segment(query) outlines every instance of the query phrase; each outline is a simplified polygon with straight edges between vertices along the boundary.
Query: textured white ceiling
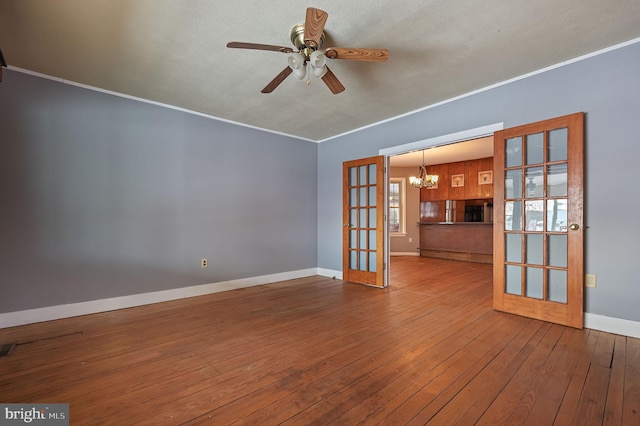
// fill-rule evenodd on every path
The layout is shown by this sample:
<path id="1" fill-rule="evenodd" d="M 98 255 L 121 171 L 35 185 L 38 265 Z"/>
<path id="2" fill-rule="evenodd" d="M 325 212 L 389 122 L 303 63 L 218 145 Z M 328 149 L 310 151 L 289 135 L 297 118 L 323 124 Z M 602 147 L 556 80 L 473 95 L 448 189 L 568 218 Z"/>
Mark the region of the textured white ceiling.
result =
<path id="1" fill-rule="evenodd" d="M 0 0 L 0 46 L 10 66 L 70 81 L 203 113 L 211 116 L 309 140 L 320 141 L 460 95 L 635 38 L 640 37 L 640 1 L 636 0 L 393 0 L 317 0 L 306 3 L 290 0 L 261 1 L 165 0 Z M 389 62 L 377 63 L 333 60 L 328 64 L 347 90 L 334 96 L 319 79 L 308 85 L 290 76 L 270 95 L 259 91 L 285 67 L 287 56 L 283 53 L 225 48 L 229 40 L 290 46 L 289 31 L 293 25 L 303 22 L 307 5 L 328 11 L 326 46 L 385 48 L 390 52 Z"/>
<path id="2" fill-rule="evenodd" d="M 427 165 L 431 165 L 463 161 L 482 158 L 493 157 L 493 136 L 481 138 L 438 146 L 428 148 L 424 150 L 419 150 L 393 156 L 390 157 L 390 167 L 419 167 L 423 162 Z"/>

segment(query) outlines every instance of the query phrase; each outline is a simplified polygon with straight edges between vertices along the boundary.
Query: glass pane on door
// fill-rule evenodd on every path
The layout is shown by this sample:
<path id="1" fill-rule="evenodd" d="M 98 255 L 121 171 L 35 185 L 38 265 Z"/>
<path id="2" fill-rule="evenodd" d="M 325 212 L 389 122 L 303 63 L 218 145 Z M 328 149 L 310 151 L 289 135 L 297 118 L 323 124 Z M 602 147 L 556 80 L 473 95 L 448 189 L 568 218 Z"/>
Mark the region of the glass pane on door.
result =
<path id="1" fill-rule="evenodd" d="M 518 201 L 512 202 L 505 202 L 505 229 L 511 231 L 522 230 L 522 202 Z"/>
<path id="2" fill-rule="evenodd" d="M 357 205 L 357 190 L 354 188 L 353 188 L 349 190 L 349 206 L 354 207 Z"/>
<path id="3" fill-rule="evenodd" d="M 526 267 L 526 296 L 532 298 L 543 299 L 543 268 L 538 268 Z"/>
<path id="4" fill-rule="evenodd" d="M 547 193 L 549 197 L 566 197 L 568 194 L 568 184 L 567 165 L 565 162 L 564 164 L 552 165 L 548 167 L 547 180 Z"/>
<path id="5" fill-rule="evenodd" d="M 547 231 L 552 232 L 562 232 L 566 233 L 568 229 L 567 224 L 567 206 L 568 200 L 566 199 L 555 199 L 547 201 Z"/>
<path id="6" fill-rule="evenodd" d="M 358 168 L 359 180 L 358 178 L 359 185 L 366 185 L 368 181 L 367 178 L 367 167 L 365 166 L 361 166 Z"/>
<path id="7" fill-rule="evenodd" d="M 525 215 L 526 231 L 543 231 L 544 210 L 544 202 L 541 200 L 536 200 L 534 201 L 525 201 Z"/>
<path id="8" fill-rule="evenodd" d="M 359 190 L 359 198 L 358 205 L 362 207 L 367 206 L 367 191 L 366 187 L 361 187 Z"/>
<path id="9" fill-rule="evenodd" d="M 370 230 L 369 233 L 369 239 L 368 250 L 372 250 L 375 254 L 376 244 L 376 231 L 374 230 Z"/>
<path id="10" fill-rule="evenodd" d="M 370 186 L 369 189 L 369 194 L 368 205 L 372 207 L 375 207 L 376 205 L 376 187 L 374 186 Z"/>
<path id="11" fill-rule="evenodd" d="M 514 137 L 516 138 L 507 139 L 506 144 L 506 167 L 513 167 L 522 165 L 522 137 Z"/>
<path id="12" fill-rule="evenodd" d="M 548 235 L 548 266 L 560 267 L 567 268 L 567 235 Z"/>
<path id="13" fill-rule="evenodd" d="M 506 293 L 516 295 L 522 295 L 522 269 L 520 266 L 506 265 Z"/>
<path id="14" fill-rule="evenodd" d="M 543 239 L 543 235 L 539 234 L 526 234 L 526 260 L 528 264 L 542 265 L 544 264 L 543 260 L 544 256 L 543 254 L 544 250 Z"/>
<path id="15" fill-rule="evenodd" d="M 358 227 L 361 228 L 366 228 L 367 226 L 367 209 L 359 209 L 359 216 Z"/>
<path id="16" fill-rule="evenodd" d="M 569 129 L 565 128 L 558 129 L 549 131 L 549 141 L 548 154 L 549 162 L 564 161 L 568 160 L 568 130 Z"/>
<path id="17" fill-rule="evenodd" d="M 505 191 L 505 199 L 513 199 L 522 198 L 522 169 L 516 169 L 512 170 L 506 170 Z"/>
<path id="18" fill-rule="evenodd" d="M 537 134 L 526 135 L 526 164 L 541 164 L 544 160 L 544 133 L 535 133 Z"/>
<path id="19" fill-rule="evenodd" d="M 525 193 L 527 198 L 539 198 L 544 196 L 544 184 L 543 167 L 530 167 L 525 169 L 526 189 Z"/>
<path id="20" fill-rule="evenodd" d="M 371 252 L 369 252 L 369 268 L 370 272 L 377 272 L 376 266 L 377 262 L 377 258 L 376 257 L 377 255 L 375 251 Z"/>
<path id="21" fill-rule="evenodd" d="M 359 254 L 359 267 L 358 269 L 362 271 L 367 271 L 367 253 L 363 251 L 360 251 Z"/>
<path id="22" fill-rule="evenodd" d="M 506 258 L 507 262 L 520 263 L 522 262 L 522 234 L 518 233 L 519 234 L 508 233 L 506 236 Z"/>
<path id="23" fill-rule="evenodd" d="M 348 184 L 351 188 L 351 186 L 355 186 L 357 183 L 357 168 L 355 167 L 351 167 L 350 169 L 349 167 L 349 173 Z"/>
<path id="24" fill-rule="evenodd" d="M 367 246 L 367 231 L 364 231 L 360 230 L 359 232 L 358 230 L 359 236 L 359 243 L 358 248 L 362 249 L 365 248 L 366 250 Z"/>
<path id="25" fill-rule="evenodd" d="M 567 303 L 567 271 L 561 270 L 556 270 L 552 269 L 548 271 L 548 291 L 549 295 L 548 299 L 551 301 L 561 303 Z"/>

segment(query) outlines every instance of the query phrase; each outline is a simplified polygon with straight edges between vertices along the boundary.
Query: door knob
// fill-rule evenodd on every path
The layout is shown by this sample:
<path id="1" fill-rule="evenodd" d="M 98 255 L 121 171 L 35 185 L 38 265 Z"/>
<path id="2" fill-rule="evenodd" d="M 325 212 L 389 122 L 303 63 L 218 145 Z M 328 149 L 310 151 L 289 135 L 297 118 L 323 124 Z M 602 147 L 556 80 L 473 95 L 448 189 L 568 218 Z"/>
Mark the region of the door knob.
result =
<path id="1" fill-rule="evenodd" d="M 569 229 L 574 231 L 579 229 L 580 227 L 577 223 L 573 223 L 568 227 L 571 228 Z"/>

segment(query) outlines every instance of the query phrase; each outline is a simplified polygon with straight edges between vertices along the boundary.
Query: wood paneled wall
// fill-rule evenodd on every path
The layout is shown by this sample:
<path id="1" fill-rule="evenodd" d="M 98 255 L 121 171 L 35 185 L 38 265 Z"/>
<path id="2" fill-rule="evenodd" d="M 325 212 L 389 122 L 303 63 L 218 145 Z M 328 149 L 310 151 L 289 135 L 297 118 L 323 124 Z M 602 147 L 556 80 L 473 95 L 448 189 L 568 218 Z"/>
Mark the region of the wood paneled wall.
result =
<path id="1" fill-rule="evenodd" d="M 487 158 L 435 165 L 427 167 L 428 172 L 439 176 L 438 188 L 425 188 L 421 189 L 421 201 L 465 200 L 468 199 L 489 198 L 493 198 L 493 183 L 491 178 L 491 183 L 485 183 L 481 182 L 479 176 L 480 172 L 491 172 L 492 176 L 493 166 L 493 157 L 487 157 Z M 454 177 L 459 175 L 463 177 L 457 181 L 463 186 L 454 186 Z M 488 178 L 488 174 L 483 176 Z"/>

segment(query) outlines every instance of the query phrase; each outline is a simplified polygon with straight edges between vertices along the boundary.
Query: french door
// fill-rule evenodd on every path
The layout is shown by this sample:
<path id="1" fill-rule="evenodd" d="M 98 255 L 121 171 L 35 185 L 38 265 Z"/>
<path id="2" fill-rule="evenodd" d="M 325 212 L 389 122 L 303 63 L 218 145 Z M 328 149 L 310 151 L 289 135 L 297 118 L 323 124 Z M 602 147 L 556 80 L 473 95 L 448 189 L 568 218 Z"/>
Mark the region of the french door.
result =
<path id="1" fill-rule="evenodd" d="M 584 277 L 583 254 L 583 173 L 584 154 L 583 112 L 495 132 L 494 140 L 494 309 L 579 328 L 583 328 L 583 285 Z"/>
<path id="2" fill-rule="evenodd" d="M 384 156 L 377 156 L 343 163 L 343 279 L 347 281 L 384 288 Z"/>

